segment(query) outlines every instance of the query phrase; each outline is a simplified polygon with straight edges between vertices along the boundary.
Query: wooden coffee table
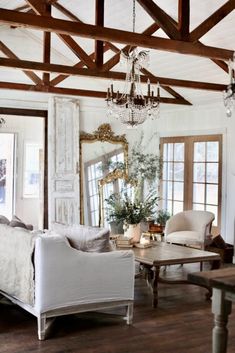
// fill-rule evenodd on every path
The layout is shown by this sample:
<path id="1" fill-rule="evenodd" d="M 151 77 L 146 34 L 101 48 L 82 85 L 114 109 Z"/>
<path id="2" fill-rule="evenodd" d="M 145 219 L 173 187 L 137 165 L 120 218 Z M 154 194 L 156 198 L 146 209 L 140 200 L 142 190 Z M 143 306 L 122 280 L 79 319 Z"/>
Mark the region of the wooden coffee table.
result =
<path id="1" fill-rule="evenodd" d="M 157 307 L 158 303 L 158 282 L 167 283 L 176 283 L 188 284 L 193 283 L 187 280 L 170 280 L 164 279 L 159 276 L 161 266 L 192 263 L 208 261 L 212 261 L 211 269 L 216 269 L 220 267 L 220 255 L 216 253 L 195 249 L 183 246 L 174 245 L 161 242 L 156 242 L 152 247 L 143 249 L 133 247 L 133 249 L 135 256 L 135 260 L 144 266 L 147 282 L 152 285 L 153 294 L 153 298 L 152 303 L 153 307 Z M 211 291 L 208 285 L 200 284 L 202 286 L 207 288 Z"/>

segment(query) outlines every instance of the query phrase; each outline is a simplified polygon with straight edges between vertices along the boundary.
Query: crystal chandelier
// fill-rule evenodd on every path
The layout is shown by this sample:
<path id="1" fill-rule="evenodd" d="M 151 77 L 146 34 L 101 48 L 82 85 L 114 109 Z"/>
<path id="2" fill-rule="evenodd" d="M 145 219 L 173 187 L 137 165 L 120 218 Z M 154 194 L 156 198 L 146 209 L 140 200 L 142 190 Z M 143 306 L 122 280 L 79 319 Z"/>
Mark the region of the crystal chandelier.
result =
<path id="1" fill-rule="evenodd" d="M 232 110 L 235 105 L 235 53 L 234 51 L 233 60 L 229 60 L 229 65 L 228 63 L 229 70 L 229 74 L 230 82 L 225 91 L 223 92 L 224 96 L 224 104 L 226 108 L 226 113 L 227 117 L 231 117 L 232 113 Z"/>
<path id="2" fill-rule="evenodd" d="M 107 98 L 106 98 L 108 109 L 108 115 L 115 117 L 130 128 L 138 125 L 144 123 L 147 118 L 155 119 L 159 116 L 160 100 L 160 88 L 158 83 L 157 90 L 157 97 L 154 96 L 154 92 L 150 85 L 150 80 L 147 81 L 147 96 L 143 95 L 141 87 L 140 72 L 141 69 L 147 67 L 149 62 L 149 55 L 148 51 L 142 51 L 138 52 L 136 48 L 130 48 L 128 53 L 121 52 L 121 64 L 124 60 L 126 64 L 126 75 L 123 93 L 119 93 L 119 90 L 115 95 L 113 89 L 113 84 L 111 84 L 107 91 Z M 133 0 L 133 32 L 135 32 L 135 0 Z"/>

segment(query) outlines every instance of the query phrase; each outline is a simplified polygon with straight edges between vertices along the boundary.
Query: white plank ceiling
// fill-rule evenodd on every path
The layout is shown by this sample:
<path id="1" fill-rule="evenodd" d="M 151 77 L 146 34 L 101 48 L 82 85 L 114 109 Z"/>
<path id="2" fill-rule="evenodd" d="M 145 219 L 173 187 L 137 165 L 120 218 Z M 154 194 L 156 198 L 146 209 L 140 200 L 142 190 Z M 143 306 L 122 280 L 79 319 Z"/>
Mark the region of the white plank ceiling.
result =
<path id="1" fill-rule="evenodd" d="M 228 76 L 225 72 L 209 59 L 155 50 L 150 50 L 150 65 L 148 70 L 157 76 L 173 78 L 227 84 Z M 20 28 L 11 28 L 5 25 L 0 25 L 0 39 L 21 59 L 36 61 L 42 61 L 43 50 L 42 39 L 42 32 Z M 132 0 L 105 0 L 105 27 L 132 31 Z M 234 50 L 235 46 L 235 10 L 201 38 L 202 44 Z M 190 31 L 196 27 L 227 1 L 224 0 L 190 0 Z M 61 0 L 57 2 L 74 14 L 83 22 L 89 24 L 95 24 L 95 0 Z M 52 38 L 52 46 L 51 63 L 70 65 L 76 64 L 79 60 L 73 52 L 53 33 Z M 192 89 L 172 87 L 176 91 L 181 94 L 194 105 L 215 102 L 222 98 L 222 93 Z M 78 77 L 67 78 L 58 87 L 77 88 L 83 88 L 104 91 L 109 83 L 108 80 Z M 18 70 L 0 69 L 0 81 L 32 83 L 30 79 Z M 146 13 L 140 5 L 136 2 L 136 32 L 142 32 L 153 23 L 153 19 Z M 178 0 L 156 0 L 154 2 L 177 21 L 178 17 Z M 94 50 L 94 41 L 90 39 L 72 37 L 90 55 Z M 13 9 L 25 5 L 26 1 L 10 0 L 0 0 L 0 8 Z M 52 17 L 70 20 L 53 6 Z M 162 30 L 158 30 L 154 35 L 167 38 L 166 34 Z M 104 55 L 105 61 L 112 57 L 114 53 L 110 51 Z M 123 71 L 123 67 L 117 65 L 112 70 Z M 117 86 L 121 89 L 123 83 L 117 82 Z M 171 96 L 162 90 L 165 97 Z M 119 49 L 123 46 L 114 43 Z M 1 52 L 0 56 L 5 57 Z M 57 76 L 53 74 L 51 78 Z"/>

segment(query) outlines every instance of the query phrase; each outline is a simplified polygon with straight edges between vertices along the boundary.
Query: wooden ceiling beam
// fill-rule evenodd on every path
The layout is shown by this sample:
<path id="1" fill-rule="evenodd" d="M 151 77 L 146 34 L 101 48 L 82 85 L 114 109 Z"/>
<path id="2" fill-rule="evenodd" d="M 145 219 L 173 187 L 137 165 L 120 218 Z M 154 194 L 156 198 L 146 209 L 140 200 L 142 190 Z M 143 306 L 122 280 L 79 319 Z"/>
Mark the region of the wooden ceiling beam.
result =
<path id="1" fill-rule="evenodd" d="M 187 41 L 189 38 L 190 18 L 190 0 L 178 0 L 178 27 L 180 34 L 181 39 Z"/>
<path id="2" fill-rule="evenodd" d="M 1 40 L 0 42 L 0 50 L 9 58 L 13 59 L 20 60 L 18 56 L 16 56 Z M 42 84 L 42 80 L 33 72 L 31 71 L 23 70 L 24 74 L 28 77 L 36 84 Z"/>
<path id="3" fill-rule="evenodd" d="M 27 4 L 25 5 L 23 5 L 15 8 L 14 11 L 20 11 L 25 10 L 29 8 L 29 5 Z"/>
<path id="4" fill-rule="evenodd" d="M 121 49 L 123 50 L 119 50 L 117 47 L 118 50 L 116 54 L 105 63 L 102 68 L 102 71 L 108 71 L 112 69 L 118 63 L 120 59 L 120 55 L 121 51 L 125 51 L 124 52 L 129 50 L 131 46 L 130 45 L 126 45 L 126 46 Z M 154 23 L 146 29 L 142 34 L 147 35 L 151 35 L 156 32 L 159 28 L 159 26 L 155 23 Z M 134 45 L 133 49 L 136 48 Z"/>
<path id="5" fill-rule="evenodd" d="M 214 63 L 226 72 L 228 73 L 229 72 L 228 67 L 228 66 L 225 62 L 221 60 L 211 59 Z"/>
<path id="6" fill-rule="evenodd" d="M 107 95 L 107 92 L 88 90 L 78 89 L 68 88 L 64 88 L 47 86 L 37 87 L 39 86 L 18 83 L 6 82 L 0 82 L 0 89 L 18 90 L 23 91 L 50 93 L 55 94 L 70 95 L 99 98 L 105 99 Z M 173 98 L 161 97 L 160 99 L 160 103 L 172 104 L 189 105 L 183 100 Z"/>
<path id="7" fill-rule="evenodd" d="M 60 4 L 56 3 L 52 5 L 54 6 L 54 7 L 62 13 L 68 18 L 72 20 L 73 21 L 81 22 L 82 24 L 82 21 L 76 16 L 66 8 Z M 115 46 L 111 45 L 113 44 L 111 43 L 106 42 L 107 45 L 109 45 L 110 49 L 114 51 L 115 53 Z"/>
<path id="8" fill-rule="evenodd" d="M 72 20 L 72 21 L 81 22 L 83 22 L 80 19 L 66 8 L 60 4 L 59 3 L 56 3 L 52 4 L 53 6 L 54 7 L 58 10 L 68 18 Z"/>
<path id="9" fill-rule="evenodd" d="M 14 108 L 4 107 L 0 107 L 0 114 L 8 115 L 25 116 L 38 117 L 47 118 L 48 114 L 48 111 L 46 110 L 29 109 L 25 108 Z"/>
<path id="10" fill-rule="evenodd" d="M 46 12 L 48 11 L 47 3 L 46 0 L 25 0 L 27 3 L 29 7 L 29 8 L 33 9 L 33 11 L 37 14 L 44 14 L 42 15 L 47 16 Z"/>
<path id="11" fill-rule="evenodd" d="M 126 74 L 121 72 L 117 72 L 113 71 L 103 72 L 97 69 L 86 69 L 62 65 L 54 64 L 48 64 L 31 61 L 10 59 L 4 58 L 0 58 L 0 67 L 4 67 L 30 70 L 37 71 L 50 72 L 57 73 L 61 73 L 69 75 L 92 77 L 107 79 L 121 80 L 125 80 Z M 216 91 L 221 91 L 225 89 L 227 85 L 194 81 L 182 80 L 155 76 L 150 80 L 157 85 L 158 81 L 161 85 L 166 85 L 191 88 Z M 141 75 L 141 82 L 147 82 L 148 76 Z"/>
<path id="12" fill-rule="evenodd" d="M 104 0 L 96 0 L 95 7 L 96 5 L 95 12 L 95 24 L 98 26 L 104 26 Z M 104 50 L 103 52 L 104 42 L 99 40 L 95 40 L 95 59 L 97 67 L 101 68 L 103 65 L 103 58 Z"/>
<path id="13" fill-rule="evenodd" d="M 68 75 L 60 74 L 52 80 L 51 79 L 50 85 L 55 86 L 62 82 L 63 81 L 71 75 Z M 79 62 L 72 67 L 81 68 L 85 67 L 84 66 L 84 63 L 81 61 Z M 106 43 L 105 42 L 104 48 L 104 52 L 108 51 L 110 48 L 110 46 Z M 93 61 L 95 58 L 95 53 L 94 51 L 91 55 L 90 53 L 90 57 Z"/>
<path id="14" fill-rule="evenodd" d="M 47 18 L 43 16 L 39 16 L 17 12 L 10 10 L 0 9 L 0 22 L 3 23 L 20 27 L 32 28 L 40 30 L 48 31 L 63 34 L 75 35 L 83 37 L 107 41 L 117 42 L 137 46 L 184 54 L 206 57 L 211 58 L 227 60 L 233 58 L 233 51 L 225 49 L 199 45 L 182 41 L 168 39 L 135 33 L 109 28 L 68 21 L 52 18 Z"/>
<path id="15" fill-rule="evenodd" d="M 75 55 L 89 68 L 95 68 L 96 66 L 94 62 L 90 57 L 81 47 L 73 38 L 67 35 L 63 34 L 57 34 L 59 38 L 63 41 L 65 45 L 67 45 Z"/>
<path id="16" fill-rule="evenodd" d="M 95 68 L 95 64 L 86 53 L 77 43 L 74 39 L 67 35 L 63 34 L 57 34 L 59 37 L 64 43 L 80 60 L 84 62 L 85 65 L 89 68 Z M 36 14 L 40 15 L 44 15 L 46 14 L 42 11 L 45 11 L 45 7 L 44 7 L 42 2 L 40 0 L 40 4 L 38 7 L 38 0 L 26 0 L 31 8 L 35 11 Z M 47 34 L 46 38 L 50 37 Z M 51 33 L 49 32 L 43 32 L 46 33 Z M 46 5 L 49 6 L 51 5 Z"/>
<path id="17" fill-rule="evenodd" d="M 229 0 L 222 6 L 204 21 L 190 33 L 190 41 L 193 42 L 197 41 L 199 39 L 215 26 L 218 23 L 224 18 L 232 11 L 235 9 L 235 0 Z"/>
<path id="18" fill-rule="evenodd" d="M 178 40 L 180 40 L 181 39 L 180 34 L 177 28 L 172 21 L 172 18 L 157 5 L 154 1 L 150 0 L 137 0 L 138 2 L 144 9 L 154 20 L 163 30 L 169 37 L 173 37 Z"/>
<path id="19" fill-rule="evenodd" d="M 50 63 L 51 57 L 51 33 L 49 32 L 44 32 L 43 35 L 43 62 L 46 63 Z M 45 0 L 44 1 L 44 3 L 45 9 L 43 14 L 46 16 L 50 17 L 51 15 L 51 5 L 45 2 Z M 43 73 L 43 83 L 46 85 L 48 85 L 50 81 L 50 73 Z"/>
<path id="20" fill-rule="evenodd" d="M 163 89 L 169 93 L 175 98 L 183 100 L 185 100 L 185 102 L 189 105 L 193 105 L 188 101 L 181 95 L 169 86 L 165 85 L 160 85 Z M 146 69 L 142 68 L 141 71 L 142 73 L 150 79 L 151 83 L 156 82 L 158 78 L 149 71 Z"/>

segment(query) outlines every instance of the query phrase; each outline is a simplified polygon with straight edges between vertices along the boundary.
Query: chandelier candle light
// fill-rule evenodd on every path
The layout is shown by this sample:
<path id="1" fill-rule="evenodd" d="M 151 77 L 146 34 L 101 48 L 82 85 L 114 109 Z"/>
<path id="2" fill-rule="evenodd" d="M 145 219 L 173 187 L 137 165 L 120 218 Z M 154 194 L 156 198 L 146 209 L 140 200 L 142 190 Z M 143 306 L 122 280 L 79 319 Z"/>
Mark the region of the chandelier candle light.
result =
<path id="1" fill-rule="evenodd" d="M 224 92 L 224 104 L 226 108 L 226 113 L 227 117 L 231 117 L 232 113 L 232 110 L 235 105 L 235 53 L 234 51 L 233 60 L 229 60 L 229 65 L 228 63 L 229 71 L 230 82 L 229 84 Z"/>
<path id="2" fill-rule="evenodd" d="M 150 85 L 150 80 L 147 81 L 147 96 L 143 95 L 141 87 L 140 72 L 141 69 L 147 67 L 149 62 L 149 55 L 148 51 L 142 51 L 138 52 L 137 49 L 130 47 L 128 54 L 121 52 L 121 62 L 125 61 L 127 67 L 125 83 L 123 93 L 120 94 L 118 90 L 114 98 L 113 84 L 111 84 L 107 91 L 107 98 L 106 98 L 108 109 L 108 115 L 116 117 L 118 119 L 129 127 L 135 127 L 140 124 L 141 124 L 148 118 L 156 119 L 159 115 L 160 95 L 160 85 L 157 86 L 157 97 L 154 96 L 154 92 Z M 135 0 L 133 2 L 133 32 L 135 32 Z"/>

